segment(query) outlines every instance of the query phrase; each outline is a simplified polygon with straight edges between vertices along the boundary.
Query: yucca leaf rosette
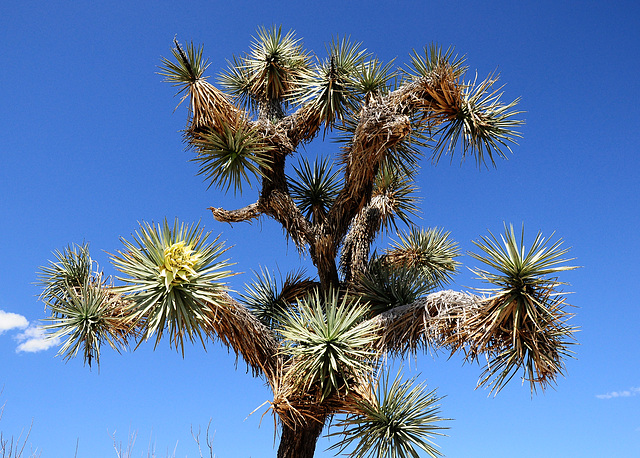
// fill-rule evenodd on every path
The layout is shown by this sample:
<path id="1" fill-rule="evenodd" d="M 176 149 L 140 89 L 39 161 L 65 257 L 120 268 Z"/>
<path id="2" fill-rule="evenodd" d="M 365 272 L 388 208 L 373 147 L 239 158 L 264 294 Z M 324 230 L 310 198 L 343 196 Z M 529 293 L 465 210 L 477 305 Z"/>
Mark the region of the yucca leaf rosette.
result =
<path id="1" fill-rule="evenodd" d="M 390 381 L 389 372 L 381 375 L 378 381 L 372 383 L 371 390 L 372 396 L 358 401 L 354 409 L 356 413 L 336 422 L 336 426 L 344 429 L 331 435 L 343 438 L 330 449 L 339 449 L 341 453 L 349 450 L 348 455 L 355 458 L 380 458 L 384 457 L 395 458 L 418 457 L 418 449 L 423 450 L 429 456 L 434 458 L 442 455 L 432 441 L 433 437 L 445 435 L 440 431 L 446 428 L 438 424 L 445 419 L 439 416 L 439 398 L 435 395 L 435 390 L 427 391 L 425 383 L 416 383 L 416 378 L 402 381 L 400 370 L 394 379 Z"/>
<path id="2" fill-rule="evenodd" d="M 105 279 L 103 273 L 97 270 L 97 264 L 90 256 L 88 244 L 67 246 L 64 250 L 54 252 L 56 260 L 40 268 L 39 277 L 43 291 L 40 296 L 51 316 L 45 319 L 46 324 L 42 328 L 48 332 L 48 339 L 63 341 L 57 354 L 69 360 L 81 352 L 85 363 L 91 366 L 94 361 L 99 364 L 100 360 L 100 348 L 105 343 L 117 350 L 126 345 L 129 337 L 136 335 L 136 330 L 127 317 L 125 302 L 119 294 L 115 293 Z"/>
<path id="3" fill-rule="evenodd" d="M 415 269 L 422 273 L 426 280 L 436 286 L 442 286 L 451 282 L 460 263 L 455 259 L 461 255 L 457 243 L 450 238 L 450 233 L 439 228 L 419 229 L 413 228 L 409 233 L 404 232 L 398 233 L 399 240 L 394 242 L 392 246 L 387 250 L 383 258 L 388 263 L 396 267 L 405 267 Z"/>
<path id="4" fill-rule="evenodd" d="M 496 286 L 482 291 L 491 295 L 479 312 L 470 316 L 464 325 L 468 356 L 473 359 L 483 352 L 488 356 L 488 365 L 478 384 L 490 386 L 492 391 L 499 392 L 521 367 L 524 371 L 524 379 L 529 381 L 533 392 L 537 385 L 545 389 L 564 369 L 564 358 L 572 354 L 568 349 L 576 328 L 566 324 L 572 315 L 565 310 L 565 293 L 559 289 L 567 283 L 559 282 L 556 274 L 577 268 L 565 265 L 570 259 L 563 258 L 569 250 L 562 247 L 562 240 L 551 242 L 538 233 L 529 249 L 524 248 L 524 226 L 521 235 L 517 237 L 512 226 L 505 227 L 505 234 L 498 240 L 493 234 L 473 243 L 482 250 L 482 254 L 470 253 L 472 257 L 488 265 L 493 270 L 478 269 L 474 271 L 480 279 Z"/>
<path id="5" fill-rule="evenodd" d="M 299 301 L 297 308 L 286 313 L 282 320 L 283 354 L 292 360 L 286 377 L 291 384 L 305 391 L 314 386 L 319 387 L 320 400 L 327 398 L 333 391 L 348 390 L 368 377 L 374 368 L 377 359 L 374 349 L 376 325 L 373 321 L 363 321 L 369 309 L 345 297 L 340 299 L 335 291 L 324 294 L 316 292 Z"/>
<path id="6" fill-rule="evenodd" d="M 226 269 L 230 264 L 219 259 L 226 248 L 217 238 L 209 242 L 210 233 L 205 233 L 197 224 L 189 226 L 176 220 L 171 229 L 166 221 L 156 225 L 142 222 L 139 232 L 134 233 L 133 242 L 121 239 L 126 249 L 112 258 L 113 265 L 125 276 L 117 278 L 127 284 L 117 289 L 131 301 L 130 312 L 136 321 L 143 323 L 142 339 L 146 340 L 156 334 L 156 346 L 165 332 L 169 332 L 170 342 L 184 351 L 183 340 L 186 336 L 192 342 L 197 336 L 202 342 L 208 331 L 217 307 L 224 307 L 226 303 L 222 295 L 226 289 L 222 280 L 232 274 Z"/>

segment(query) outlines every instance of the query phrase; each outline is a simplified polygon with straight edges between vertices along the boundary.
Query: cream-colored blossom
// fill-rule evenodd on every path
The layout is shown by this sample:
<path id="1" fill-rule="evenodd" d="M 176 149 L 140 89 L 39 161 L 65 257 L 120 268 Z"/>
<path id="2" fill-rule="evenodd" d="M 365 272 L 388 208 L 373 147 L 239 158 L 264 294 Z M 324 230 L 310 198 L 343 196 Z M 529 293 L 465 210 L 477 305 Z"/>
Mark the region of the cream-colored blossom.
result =
<path id="1" fill-rule="evenodd" d="M 190 245 L 185 245 L 184 241 L 180 241 L 164 249 L 164 264 L 159 267 L 161 276 L 165 277 L 165 285 L 168 291 L 173 286 L 188 282 L 192 276 L 197 275 L 193 267 L 199 258 L 198 254 L 194 252 Z"/>

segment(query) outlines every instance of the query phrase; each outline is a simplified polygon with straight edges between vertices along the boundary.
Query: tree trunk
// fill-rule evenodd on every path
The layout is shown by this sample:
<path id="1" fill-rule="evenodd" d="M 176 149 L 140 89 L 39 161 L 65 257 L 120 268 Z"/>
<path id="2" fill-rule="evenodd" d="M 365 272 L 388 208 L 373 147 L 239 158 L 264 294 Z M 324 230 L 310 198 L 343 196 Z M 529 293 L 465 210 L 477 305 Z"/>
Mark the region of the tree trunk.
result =
<path id="1" fill-rule="evenodd" d="M 284 424 L 282 426 L 282 433 L 277 455 L 277 458 L 313 458 L 315 451 L 317 441 L 324 427 L 324 422 L 314 421 L 313 420 L 302 425 L 298 424 L 294 429 Z"/>

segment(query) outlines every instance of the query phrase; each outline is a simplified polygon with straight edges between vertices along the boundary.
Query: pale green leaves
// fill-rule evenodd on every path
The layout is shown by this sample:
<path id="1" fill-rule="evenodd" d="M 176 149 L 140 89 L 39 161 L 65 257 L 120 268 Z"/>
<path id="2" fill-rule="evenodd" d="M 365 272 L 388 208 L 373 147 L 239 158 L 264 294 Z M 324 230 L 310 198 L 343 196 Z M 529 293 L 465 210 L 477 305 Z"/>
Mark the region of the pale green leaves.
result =
<path id="1" fill-rule="evenodd" d="M 43 328 L 51 332 L 49 339 L 64 339 L 63 343 L 57 354 L 68 360 L 72 358 L 82 351 L 84 362 L 91 367 L 93 361 L 100 364 L 100 348 L 106 342 L 114 349 L 118 350 L 126 344 L 126 336 L 131 330 L 131 326 L 123 313 L 123 308 L 116 298 L 102 285 L 85 281 L 81 287 L 66 286 L 66 290 L 60 289 L 50 296 L 47 305 L 53 315 L 45 321 L 50 323 Z"/>
<path id="2" fill-rule="evenodd" d="M 91 366 L 93 361 L 99 364 L 101 345 L 106 342 L 113 348 L 117 349 L 126 344 L 127 336 L 132 330 L 123 313 L 124 308 L 119 296 L 111 292 L 103 277 L 102 273 L 95 270 L 96 264 L 90 256 L 87 244 L 70 246 L 61 251 L 55 251 L 56 262 L 50 262 L 48 266 L 41 267 L 39 278 L 43 291 L 39 298 L 46 304 L 51 316 L 45 320 L 50 323 L 43 328 L 50 332 L 49 338 L 54 339 L 59 338 L 64 340 L 58 354 L 67 359 L 74 357 L 81 351 L 85 363 Z"/>
<path id="3" fill-rule="evenodd" d="M 514 376 L 518 369 L 523 368 L 524 378 L 530 382 L 532 392 L 538 385 L 544 388 L 563 372 L 563 358 L 571 355 L 568 349 L 575 329 L 567 324 L 570 314 L 564 310 L 564 293 L 559 289 L 564 283 L 557 281 L 557 274 L 577 268 L 564 264 L 570 260 L 563 257 L 568 253 L 568 248 L 562 248 L 562 240 L 552 242 L 545 240 L 539 232 L 528 250 L 524 246 L 524 227 L 520 237 L 516 237 L 513 227 L 505 227 L 505 233 L 499 241 L 493 234 L 474 243 L 482 250 L 481 254 L 469 253 L 472 257 L 490 266 L 495 272 L 482 269 L 474 270 L 479 278 L 496 286 L 484 291 L 492 294 L 485 307 L 466 323 L 468 347 L 468 354 L 472 359 L 482 352 L 489 356 L 489 366 L 481 377 L 480 384 L 487 384 L 497 392 Z"/>
<path id="4" fill-rule="evenodd" d="M 231 275 L 227 268 L 229 264 L 218 259 L 225 250 L 223 244 L 216 239 L 209 243 L 209 233 L 205 233 L 196 225 L 189 226 L 176 220 L 171 229 L 166 220 L 162 224 L 154 225 L 142 222 L 140 231 L 135 234 L 132 242 L 122 239 L 125 250 L 112 258 L 112 263 L 125 275 L 118 278 L 127 284 L 117 289 L 133 302 L 129 309 L 133 320 L 143 325 L 142 338 L 146 340 L 156 335 L 156 346 L 165 331 L 169 333 L 171 343 L 183 351 L 183 341 L 185 337 L 192 341 L 197 337 L 202 340 L 215 313 L 215 307 L 224 303 L 221 293 L 225 291 L 223 279 Z M 185 256 L 176 257 L 178 250 Z M 169 272 L 173 278 L 168 282 Z M 175 276 L 172 268 L 177 267 Z"/>
<path id="5" fill-rule="evenodd" d="M 292 30 L 283 35 L 281 27 L 274 26 L 268 29 L 260 28 L 248 54 L 240 57 L 234 57 L 233 62 L 229 62 L 229 70 L 222 74 L 220 78 L 222 85 L 238 98 L 245 107 L 252 109 L 265 102 L 286 102 L 286 98 L 297 89 L 302 79 L 306 77 L 309 71 L 309 56 L 304 50 Z"/>
<path id="6" fill-rule="evenodd" d="M 352 448 L 349 452 L 349 456 L 356 458 L 418 458 L 420 448 L 431 457 L 437 457 L 442 455 L 431 440 L 435 435 L 442 436 L 441 430 L 446 428 L 438 424 L 445 419 L 439 417 L 439 407 L 438 403 L 441 398 L 436 398 L 435 391 L 427 391 L 424 383 L 416 384 L 415 378 L 402 382 L 400 371 L 390 384 L 388 371 L 372 389 L 373 395 L 372 400 L 363 400 L 358 403 L 358 413 L 337 422 L 335 426 L 345 428 L 339 433 L 333 433 L 344 437 L 331 449 L 340 449 L 340 453 Z"/>
<path id="7" fill-rule="evenodd" d="M 454 55 L 455 49 L 451 47 L 444 51 L 440 45 L 433 43 L 423 48 L 423 53 L 421 54 L 414 50 L 410 57 L 411 59 L 411 65 L 407 67 L 406 72 L 412 80 L 418 80 L 422 78 L 431 78 L 436 79 L 442 76 L 442 72 L 452 70 L 455 77 L 461 76 L 468 68 L 464 65 L 466 58 L 463 56 Z"/>
<path id="8" fill-rule="evenodd" d="M 329 293 L 326 297 L 317 292 L 300 301 L 296 309 L 288 312 L 283 319 L 281 333 L 284 339 L 282 352 L 292 359 L 292 365 L 288 372 L 294 379 L 297 386 L 309 388 L 314 385 L 318 385 L 322 400 L 335 391 L 348 390 L 368 376 L 374 368 L 377 357 L 373 349 L 376 338 L 374 322 L 363 320 L 368 311 L 367 307 L 354 303 L 347 298 L 339 299 L 336 293 Z"/>
<path id="9" fill-rule="evenodd" d="M 441 286 L 450 283 L 460 263 L 455 259 L 461 255 L 457 243 L 450 239 L 450 233 L 440 228 L 420 229 L 413 228 L 409 233 L 403 232 L 398 234 L 399 238 L 385 253 L 384 260 L 396 266 L 402 266 L 418 270 L 431 283 L 435 286 Z"/>
<path id="10" fill-rule="evenodd" d="M 93 274 L 94 263 L 90 257 L 88 244 L 82 245 L 71 245 L 65 248 L 62 252 L 57 250 L 53 253 L 57 261 L 49 261 L 49 265 L 40 268 L 39 277 L 39 285 L 43 287 L 43 291 L 39 297 L 46 303 L 60 297 L 70 288 L 81 288 L 90 278 Z"/>
<path id="11" fill-rule="evenodd" d="M 174 38 L 175 47 L 171 49 L 175 62 L 166 58 L 162 58 L 162 63 L 159 74 L 165 77 L 165 81 L 180 88 L 178 94 L 184 91 L 193 83 L 201 79 L 204 72 L 209 65 L 209 62 L 203 58 L 203 46 L 196 47 L 192 42 L 186 44 L 186 52 Z"/>

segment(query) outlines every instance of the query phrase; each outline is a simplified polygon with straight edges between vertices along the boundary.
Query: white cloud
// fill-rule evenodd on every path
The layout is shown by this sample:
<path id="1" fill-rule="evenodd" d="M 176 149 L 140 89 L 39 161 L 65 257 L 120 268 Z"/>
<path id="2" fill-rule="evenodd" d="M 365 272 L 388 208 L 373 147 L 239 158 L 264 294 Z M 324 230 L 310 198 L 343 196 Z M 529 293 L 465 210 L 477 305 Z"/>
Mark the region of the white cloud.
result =
<path id="1" fill-rule="evenodd" d="M 630 397 L 640 395 L 640 387 L 631 387 L 630 389 L 621 391 L 615 391 L 604 394 L 595 395 L 598 399 L 609 399 L 623 397 Z"/>
<path id="2" fill-rule="evenodd" d="M 31 325 L 23 332 L 17 335 L 16 339 L 20 342 L 16 350 L 18 352 L 28 352 L 32 353 L 47 350 L 52 347 L 57 346 L 60 342 L 59 338 L 53 339 L 49 337 L 41 326 L 37 326 Z"/>
<path id="3" fill-rule="evenodd" d="M 13 329 L 22 329 L 27 328 L 28 324 L 28 320 L 23 316 L 15 313 L 6 312 L 0 309 L 0 334 L 6 331 Z"/>

